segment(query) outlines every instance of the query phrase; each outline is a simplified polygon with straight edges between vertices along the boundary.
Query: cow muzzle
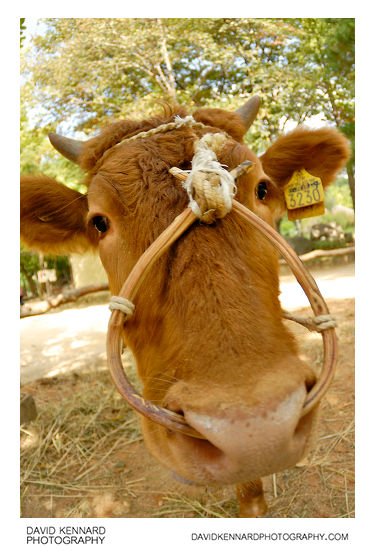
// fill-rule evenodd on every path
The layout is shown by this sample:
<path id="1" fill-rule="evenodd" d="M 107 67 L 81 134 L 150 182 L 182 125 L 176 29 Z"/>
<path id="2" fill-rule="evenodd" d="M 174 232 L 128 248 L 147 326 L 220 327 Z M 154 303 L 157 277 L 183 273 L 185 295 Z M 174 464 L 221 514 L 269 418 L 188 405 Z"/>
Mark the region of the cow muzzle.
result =
<path id="1" fill-rule="evenodd" d="M 168 431 L 166 443 L 179 468 L 179 475 L 196 484 L 225 484 L 240 483 L 259 478 L 294 466 L 308 451 L 315 433 L 314 428 L 317 417 L 317 408 L 300 418 L 307 393 L 305 384 L 299 384 L 287 393 L 275 391 L 273 387 L 263 394 L 263 401 L 258 401 L 249 399 L 217 404 L 216 398 L 200 407 L 200 389 L 190 388 L 190 392 L 185 392 L 180 387 L 185 383 L 179 382 L 167 392 L 166 403 L 168 408 L 183 415 L 185 419 L 205 440 L 192 438 L 181 433 Z M 189 395 L 190 399 L 180 398 Z M 160 457 L 161 463 L 166 462 Z"/>

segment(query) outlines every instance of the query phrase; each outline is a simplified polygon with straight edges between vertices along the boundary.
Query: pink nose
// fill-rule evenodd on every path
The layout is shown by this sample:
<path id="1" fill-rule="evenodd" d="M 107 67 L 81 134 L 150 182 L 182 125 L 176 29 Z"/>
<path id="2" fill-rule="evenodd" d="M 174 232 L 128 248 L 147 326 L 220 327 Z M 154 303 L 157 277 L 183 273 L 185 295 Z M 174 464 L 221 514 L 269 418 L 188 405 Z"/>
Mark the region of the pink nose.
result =
<path id="1" fill-rule="evenodd" d="M 235 483 L 253 480 L 295 465 L 303 456 L 311 427 L 311 414 L 301 418 L 301 411 L 306 395 L 306 387 L 300 386 L 284 398 L 271 404 L 252 406 L 221 405 L 216 409 L 208 413 L 190 407 L 180 408 L 189 424 L 204 436 L 207 441 L 190 438 L 182 435 L 174 435 L 177 448 L 186 445 L 189 449 L 190 457 L 196 467 L 195 472 L 201 466 L 208 481 L 215 481 L 225 483 Z"/>

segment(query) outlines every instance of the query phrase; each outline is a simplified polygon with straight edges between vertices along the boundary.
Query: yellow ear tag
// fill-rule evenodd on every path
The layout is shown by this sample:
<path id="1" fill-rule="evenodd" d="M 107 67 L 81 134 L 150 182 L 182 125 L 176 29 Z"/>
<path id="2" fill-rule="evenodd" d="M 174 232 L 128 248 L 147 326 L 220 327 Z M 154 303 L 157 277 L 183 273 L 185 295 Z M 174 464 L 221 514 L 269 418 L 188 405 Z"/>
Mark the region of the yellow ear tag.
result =
<path id="1" fill-rule="evenodd" d="M 324 214 L 325 210 L 324 201 L 324 191 L 322 183 L 319 178 L 308 173 L 305 169 L 301 169 L 294 172 L 290 180 L 286 185 L 284 189 L 284 193 L 288 211 L 288 220 L 295 220 Z"/>

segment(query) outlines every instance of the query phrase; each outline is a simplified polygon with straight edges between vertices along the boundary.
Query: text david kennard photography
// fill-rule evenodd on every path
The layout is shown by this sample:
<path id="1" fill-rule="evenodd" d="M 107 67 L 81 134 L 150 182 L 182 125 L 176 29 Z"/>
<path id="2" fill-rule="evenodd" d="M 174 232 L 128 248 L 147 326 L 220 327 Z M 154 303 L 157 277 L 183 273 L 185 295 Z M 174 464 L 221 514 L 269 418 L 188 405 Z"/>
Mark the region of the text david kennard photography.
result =
<path id="1" fill-rule="evenodd" d="M 51 544 L 103 544 L 105 538 L 106 528 L 102 526 L 63 526 L 57 527 L 51 526 L 39 527 L 27 526 L 26 530 L 27 534 L 26 539 L 26 544 L 40 544 L 44 545 Z"/>

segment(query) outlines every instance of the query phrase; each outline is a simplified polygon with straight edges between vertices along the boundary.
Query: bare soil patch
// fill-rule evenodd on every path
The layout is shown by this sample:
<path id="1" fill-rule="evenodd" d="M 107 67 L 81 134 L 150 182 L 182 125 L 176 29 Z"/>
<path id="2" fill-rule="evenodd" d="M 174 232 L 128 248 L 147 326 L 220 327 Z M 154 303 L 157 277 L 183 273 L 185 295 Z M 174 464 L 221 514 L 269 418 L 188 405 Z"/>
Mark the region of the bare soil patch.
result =
<path id="1" fill-rule="evenodd" d="M 34 395 L 39 417 L 21 428 L 21 516 L 30 518 L 159 517 L 237 517 L 237 506 L 234 487 L 219 490 L 190 488 L 179 484 L 149 455 L 142 441 L 139 419 L 118 394 L 107 372 L 104 358 L 99 357 L 93 369 L 84 368 L 65 374 L 33 381 L 23 385 L 22 391 Z M 321 418 L 315 447 L 301 465 L 265 479 L 265 491 L 270 510 L 268 516 L 276 518 L 298 517 L 311 518 L 354 517 L 354 299 L 327 299 L 327 305 L 338 320 L 339 358 L 336 377 L 321 407 Z M 300 339 L 302 355 L 319 371 L 322 357 L 321 337 L 291 322 L 287 322 Z M 131 377 L 136 380 L 135 369 L 129 353 L 124 358 Z M 295 311 L 301 315 L 308 315 L 309 309 L 303 308 Z"/>

